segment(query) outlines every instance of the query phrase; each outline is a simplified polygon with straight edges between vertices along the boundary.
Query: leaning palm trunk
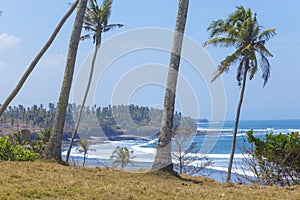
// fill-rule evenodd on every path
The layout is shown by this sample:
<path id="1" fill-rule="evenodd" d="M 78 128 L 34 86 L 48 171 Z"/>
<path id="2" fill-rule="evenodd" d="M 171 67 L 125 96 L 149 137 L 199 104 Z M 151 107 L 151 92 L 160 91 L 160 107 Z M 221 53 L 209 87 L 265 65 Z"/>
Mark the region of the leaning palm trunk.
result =
<path id="1" fill-rule="evenodd" d="M 96 59 L 98 51 L 99 47 L 100 49 L 100 44 L 101 42 L 99 41 L 96 46 L 95 49 L 92 60 L 92 63 L 89 76 L 87 87 L 85 92 L 81 106 L 77 120 L 77 121 L 74 132 L 73 132 L 68 149 L 66 157 L 66 163 L 70 162 L 69 161 L 69 158 L 70 154 L 74 141 L 75 138 L 78 132 L 79 127 L 83 111 L 86 101 L 89 91 L 92 80 L 94 69 Z"/>
<path id="2" fill-rule="evenodd" d="M 76 7 L 78 4 L 79 0 L 76 0 L 75 2 L 69 10 L 63 17 L 57 26 L 49 39 L 42 49 L 40 51 L 38 54 L 30 64 L 18 83 L 15 87 L 14 89 L 8 97 L 3 104 L 0 109 L 0 117 L 6 109 L 7 107 L 17 94 L 20 90 L 28 77 L 35 67 L 41 58 L 51 45 L 55 38 L 66 21 L 73 12 Z"/>
<path id="3" fill-rule="evenodd" d="M 168 73 L 167 84 L 165 93 L 164 104 L 164 109 L 162 121 L 162 125 L 158 142 L 156 156 L 154 162 L 152 166 L 152 170 L 155 171 L 160 170 L 172 172 L 173 168 L 171 152 L 171 144 L 173 133 L 173 124 L 174 110 L 176 89 L 181 53 L 182 46 L 185 27 L 187 16 L 189 0 L 180 0 L 179 3 L 176 25 L 173 42 L 172 51 L 170 59 L 170 64 Z"/>
<path id="4" fill-rule="evenodd" d="M 242 85 L 239 102 L 236 115 L 234 130 L 232 142 L 232 147 L 230 157 L 229 159 L 228 170 L 226 178 L 226 182 L 230 182 L 231 178 L 231 174 L 232 170 L 233 160 L 235 152 L 236 144 L 236 140 L 238 128 L 240 114 L 243 100 L 245 89 L 246 84 L 247 74 L 248 69 L 246 65 L 245 69 L 246 68 L 244 73 Z"/>
<path id="5" fill-rule="evenodd" d="M 84 16 L 87 4 L 87 0 L 81 0 L 79 4 L 70 40 L 66 68 L 64 74 L 64 78 L 60 94 L 59 99 L 55 116 L 55 120 L 52 128 L 52 132 L 49 140 L 42 155 L 42 158 L 47 159 L 54 159 L 61 162 L 61 154 L 62 136 L 65 120 L 67 106 L 73 77 L 76 59 L 77 51 L 81 33 Z"/>

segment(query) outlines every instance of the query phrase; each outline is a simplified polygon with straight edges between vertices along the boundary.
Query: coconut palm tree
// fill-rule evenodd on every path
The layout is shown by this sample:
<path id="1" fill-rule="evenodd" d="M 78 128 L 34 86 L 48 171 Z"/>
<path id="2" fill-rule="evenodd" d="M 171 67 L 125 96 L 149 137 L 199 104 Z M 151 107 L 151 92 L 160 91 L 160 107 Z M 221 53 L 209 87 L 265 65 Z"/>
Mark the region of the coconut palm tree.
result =
<path id="1" fill-rule="evenodd" d="M 0 117 L 6 109 L 7 107 L 17 94 L 20 90 L 24 84 L 26 80 L 37 64 L 41 58 L 51 45 L 55 38 L 59 32 L 63 25 L 69 17 L 72 14 L 79 2 L 79 0 L 76 0 L 72 6 L 68 11 L 63 17 L 55 29 L 47 42 L 34 59 L 30 64 L 18 83 L 17 84 L 11 93 L 4 102 L 0 108 Z"/>
<path id="2" fill-rule="evenodd" d="M 239 120 L 245 89 L 247 77 L 251 80 L 258 70 L 259 65 L 262 69 L 263 87 L 266 84 L 270 76 L 270 64 L 267 58 L 273 56 L 270 51 L 266 48 L 265 43 L 275 35 L 275 29 L 272 28 L 263 30 L 257 21 L 257 15 L 252 13 L 251 9 L 246 9 L 242 6 L 239 6 L 234 13 L 224 20 L 220 19 L 212 22 L 208 28 L 210 35 L 210 39 L 204 43 L 204 46 L 212 46 L 231 47 L 235 48 L 235 51 L 224 59 L 219 66 L 218 70 L 211 81 L 216 80 L 223 72 L 228 71 L 229 67 L 237 63 L 237 76 L 236 76 L 238 83 L 241 88 L 240 96 L 236 115 L 231 152 L 229 161 L 228 170 L 226 181 L 229 182 L 231 178 L 231 172 L 235 149 L 236 143 L 236 138 Z"/>
<path id="3" fill-rule="evenodd" d="M 173 41 L 172 50 L 171 54 L 166 88 L 164 100 L 164 109 L 161 127 L 160 134 L 157 146 L 157 150 L 154 162 L 152 166 L 153 171 L 161 170 L 166 171 L 173 172 L 173 168 L 171 152 L 171 144 L 173 133 L 173 125 L 174 111 L 176 88 L 178 76 L 178 73 L 180 62 L 182 45 L 184 33 L 188 10 L 189 0 L 179 0 L 179 4 Z"/>
<path id="4" fill-rule="evenodd" d="M 71 35 L 66 65 L 62 87 L 60 93 L 59 100 L 56 111 L 54 123 L 52 127 L 52 132 L 50 138 L 45 147 L 45 149 L 41 157 L 44 159 L 54 159 L 61 162 L 61 155 L 62 135 L 65 121 L 66 111 L 67 109 L 69 96 L 71 88 L 74 71 L 75 65 L 78 46 L 80 39 L 81 32 L 85 13 L 87 4 L 87 0 L 80 0 L 78 8 Z"/>
<path id="5" fill-rule="evenodd" d="M 112 163 L 112 167 L 116 167 L 121 166 L 122 169 L 126 167 L 129 164 L 134 165 L 132 159 L 136 158 L 133 155 L 133 151 L 129 151 L 127 147 L 122 147 L 118 146 L 113 152 L 110 158 L 113 162 Z"/>
<path id="6" fill-rule="evenodd" d="M 85 138 L 83 138 L 79 140 L 78 145 L 79 146 L 78 151 L 84 153 L 83 167 L 84 167 L 86 163 L 86 159 L 87 157 L 88 151 L 95 151 L 94 149 L 90 149 L 91 143 Z"/>
<path id="7" fill-rule="evenodd" d="M 94 70 L 95 62 L 97 57 L 98 49 L 100 48 L 102 36 L 102 33 L 107 32 L 115 28 L 119 28 L 123 26 L 122 24 L 108 24 L 108 22 L 111 12 L 112 0 L 103 0 L 101 7 L 98 5 L 97 0 L 89 0 L 89 5 L 86 11 L 83 28 L 89 33 L 81 37 L 82 40 L 88 39 L 92 36 L 94 45 L 95 43 L 95 48 L 93 56 L 88 82 L 83 99 L 77 120 L 76 126 L 71 138 L 69 147 L 67 153 L 66 157 L 66 161 L 68 164 L 69 157 L 74 140 L 78 131 L 82 114 L 88 94 L 92 80 Z"/>

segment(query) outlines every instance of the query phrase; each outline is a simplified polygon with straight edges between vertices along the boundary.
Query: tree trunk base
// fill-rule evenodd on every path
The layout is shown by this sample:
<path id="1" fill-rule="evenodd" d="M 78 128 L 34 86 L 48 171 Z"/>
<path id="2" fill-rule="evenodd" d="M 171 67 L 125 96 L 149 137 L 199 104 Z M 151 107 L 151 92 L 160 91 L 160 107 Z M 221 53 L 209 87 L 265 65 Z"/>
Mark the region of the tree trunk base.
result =
<path id="1" fill-rule="evenodd" d="M 173 170 L 173 164 L 171 164 L 163 168 L 156 170 L 157 169 L 153 170 L 153 169 L 149 172 L 150 174 L 163 175 L 170 175 L 180 179 L 182 178 L 179 173 Z"/>
<path id="2" fill-rule="evenodd" d="M 151 173 L 152 172 L 156 173 L 154 172 L 160 172 L 167 173 L 173 175 L 177 177 L 181 177 L 180 176 L 177 172 L 173 170 L 173 163 L 165 167 L 158 169 L 153 169 L 149 172 Z"/>

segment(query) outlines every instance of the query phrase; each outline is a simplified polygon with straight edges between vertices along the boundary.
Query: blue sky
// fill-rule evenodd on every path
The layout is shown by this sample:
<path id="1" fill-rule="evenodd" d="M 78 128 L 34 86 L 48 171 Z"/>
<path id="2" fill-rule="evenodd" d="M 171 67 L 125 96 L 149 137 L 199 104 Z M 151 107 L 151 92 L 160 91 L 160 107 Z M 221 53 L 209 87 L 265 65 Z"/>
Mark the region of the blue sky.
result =
<path id="1" fill-rule="evenodd" d="M 300 28 L 298 24 L 300 2 L 291 0 L 283 2 L 270 0 L 254 1 L 220 1 L 214 0 L 208 1 L 190 0 L 188 19 L 186 27 L 186 35 L 200 45 L 209 38 L 206 29 L 212 20 L 226 17 L 239 5 L 250 8 L 258 14 L 259 23 L 266 28 L 272 27 L 277 29 L 277 35 L 266 45 L 275 56 L 270 59 L 272 70 L 270 80 L 264 88 L 260 72 L 248 83 L 241 115 L 241 119 L 300 119 L 300 91 L 298 87 L 300 68 L 298 60 L 300 49 Z M 0 20 L 0 102 L 4 101 L 28 65 L 46 41 L 60 19 L 69 7 L 68 3 L 73 1 L 61 0 L 42 1 L 30 0 L 12 0 L 6 1 L 0 0 L 0 10 L 4 11 Z M 47 104 L 51 102 L 57 102 L 62 80 L 70 33 L 74 18 L 74 13 L 64 26 L 55 41 L 29 78 L 22 90 L 11 105 L 23 104 L 29 106 L 33 104 Z M 120 0 L 114 0 L 110 22 L 125 24 L 123 28 L 104 34 L 104 40 L 133 29 L 149 27 L 156 27 L 168 29 L 174 29 L 178 3 L 178 0 L 132 0 L 128 1 Z M 169 54 L 165 52 L 147 50 L 130 54 L 114 63 L 112 68 L 106 72 L 105 76 L 99 83 L 100 90 L 96 96 L 96 103 L 100 105 L 108 105 L 110 101 L 106 94 L 113 89 L 113 85 L 125 72 L 138 65 L 153 63 L 157 63 L 168 66 Z M 186 74 L 199 100 L 200 116 L 210 118 L 212 107 L 209 92 L 206 85 L 201 78 L 192 75 L 188 62 L 183 61 L 181 67 L 181 73 Z M 235 79 L 236 69 L 233 65 L 229 73 L 222 76 L 226 94 L 226 119 L 234 119 L 240 90 Z M 130 103 L 153 106 L 162 106 L 164 89 L 160 86 L 139 88 L 132 96 Z M 77 61 L 75 79 L 78 75 L 80 67 L 93 49 L 92 41 L 82 41 L 80 45 Z M 209 47 L 205 50 L 216 65 L 233 50 Z M 182 106 L 178 105 L 176 110 L 180 110 Z"/>

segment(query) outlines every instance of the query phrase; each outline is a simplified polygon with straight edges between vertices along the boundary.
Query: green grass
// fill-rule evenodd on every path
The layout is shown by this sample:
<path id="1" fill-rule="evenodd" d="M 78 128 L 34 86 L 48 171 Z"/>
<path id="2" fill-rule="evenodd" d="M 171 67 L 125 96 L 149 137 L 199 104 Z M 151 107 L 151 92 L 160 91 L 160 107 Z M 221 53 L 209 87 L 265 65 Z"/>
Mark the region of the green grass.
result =
<path id="1" fill-rule="evenodd" d="M 143 171 L 133 172 L 120 171 L 107 168 L 80 168 L 63 166 L 55 163 L 35 162 L 0 162 L 0 199 L 107 199 L 111 200 L 116 199 L 204 199 L 291 199 L 300 199 L 300 186 L 286 187 L 271 187 L 256 185 L 221 184 L 209 179 L 200 177 L 192 177 L 184 176 L 183 179 L 177 178 L 168 174 L 160 173 L 148 173 Z"/>

